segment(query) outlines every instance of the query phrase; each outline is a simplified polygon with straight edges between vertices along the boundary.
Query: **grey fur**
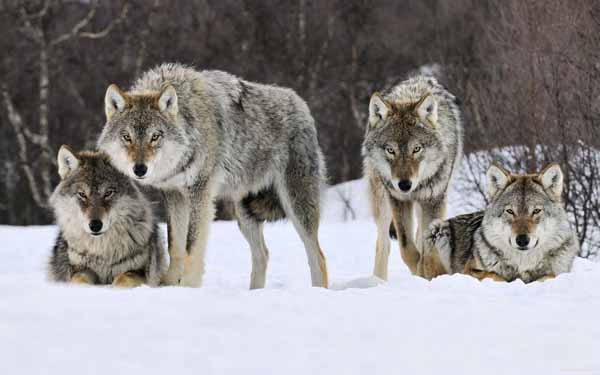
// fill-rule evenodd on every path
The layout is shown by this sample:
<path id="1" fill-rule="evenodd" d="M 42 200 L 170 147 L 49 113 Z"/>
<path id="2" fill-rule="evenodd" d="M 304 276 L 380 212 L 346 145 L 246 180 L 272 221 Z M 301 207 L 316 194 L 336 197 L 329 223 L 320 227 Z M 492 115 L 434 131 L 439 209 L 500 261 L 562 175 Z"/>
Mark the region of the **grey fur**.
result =
<path id="1" fill-rule="evenodd" d="M 390 224 L 394 224 L 399 239 L 402 257 L 412 272 L 416 273 L 421 251 L 423 232 L 433 220 L 445 217 L 447 191 L 452 175 L 462 157 L 463 130 L 460 112 L 454 96 L 430 76 L 416 76 L 402 82 L 383 94 L 375 93 L 371 100 L 368 126 L 363 144 L 364 172 L 369 188 L 369 199 L 378 230 L 374 275 L 386 280 L 390 242 L 388 237 Z M 417 235 L 414 239 L 413 210 L 417 212 L 418 219 Z M 409 190 L 403 191 L 401 187 L 403 181 L 409 183 Z"/>
<path id="2" fill-rule="evenodd" d="M 471 274 L 476 271 L 495 274 L 508 281 L 520 279 L 526 283 L 570 271 L 573 261 L 579 250 L 579 243 L 576 235 L 570 226 L 560 198 L 560 194 L 553 193 L 550 188 L 544 186 L 542 175 L 511 175 L 493 196 L 486 210 L 455 217 L 446 221 L 439 221 L 432 224 L 426 242 L 428 247 L 436 251 L 446 272 L 451 274 L 457 272 Z M 516 249 L 511 239 L 512 232 L 516 230 L 535 237 L 536 245 L 526 250 Z M 516 222 L 521 216 L 529 216 L 531 223 L 529 231 L 517 228 Z M 531 214 L 535 208 L 542 208 L 539 214 Z M 506 211 L 511 209 L 515 216 Z"/>
<path id="3" fill-rule="evenodd" d="M 49 270 L 50 278 L 55 281 L 68 282 L 76 273 L 87 273 L 93 279 L 93 283 L 112 284 L 117 276 L 130 272 L 136 273 L 151 286 L 159 285 L 164 268 L 164 252 L 161 236 L 149 203 L 132 180 L 118 171 L 110 164 L 107 156 L 101 153 L 89 152 L 73 153 L 62 146 L 61 153 L 66 152 L 74 158 L 75 166 L 71 165 L 56 188 L 50 200 L 59 228 L 59 233 L 49 261 Z M 88 230 L 88 224 L 95 219 L 101 220 L 105 229 L 101 235 L 95 236 Z M 84 200 L 77 195 L 82 191 L 87 196 Z M 114 191 L 109 197 L 105 196 L 108 190 Z"/>
<path id="4" fill-rule="evenodd" d="M 221 71 L 199 71 L 177 64 L 163 64 L 143 74 L 126 94 L 111 87 L 107 92 L 107 123 L 98 142 L 99 148 L 110 154 L 115 165 L 123 172 L 135 178 L 133 165 L 143 163 L 148 166 L 147 175 L 139 182 L 160 188 L 164 193 L 168 211 L 170 265 L 166 280 L 170 284 L 200 286 L 203 270 L 203 259 L 209 224 L 213 217 L 213 202 L 215 198 L 228 198 L 235 201 L 239 225 L 251 248 L 253 264 L 251 288 L 263 287 L 268 256 L 262 232 L 262 221 L 280 219 L 285 215 L 292 220 L 306 247 L 313 285 L 328 286 L 325 259 L 320 249 L 317 236 L 320 207 L 320 193 L 325 181 L 325 166 L 318 142 L 314 121 L 305 102 L 293 90 L 249 82 Z M 124 132 L 131 136 L 131 144 L 122 140 Z M 152 134 L 160 134 L 160 140 L 152 143 Z M 153 155 L 143 154 L 149 146 Z M 127 153 L 127 147 L 133 148 L 132 154 Z M 173 88 L 176 95 L 168 92 Z"/>

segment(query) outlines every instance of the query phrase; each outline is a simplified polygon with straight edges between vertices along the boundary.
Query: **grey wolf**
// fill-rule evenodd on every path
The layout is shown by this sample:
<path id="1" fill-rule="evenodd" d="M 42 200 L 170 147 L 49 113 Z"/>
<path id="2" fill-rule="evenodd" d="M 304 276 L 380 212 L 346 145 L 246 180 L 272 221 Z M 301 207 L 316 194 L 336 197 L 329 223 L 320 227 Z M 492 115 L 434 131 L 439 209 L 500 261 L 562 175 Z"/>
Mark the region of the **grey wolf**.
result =
<path id="1" fill-rule="evenodd" d="M 440 274 L 464 273 L 479 278 L 491 278 L 497 280 L 511 281 L 519 279 L 526 283 L 551 278 L 561 273 L 570 271 L 574 258 L 579 253 L 579 240 L 570 226 L 561 198 L 563 187 L 563 175 L 558 164 L 550 164 L 537 174 L 514 175 L 497 165 L 492 165 L 487 172 L 489 204 L 485 210 L 456 217 L 446 221 L 440 221 L 432 223 L 426 242 L 429 256 L 424 258 L 423 276 L 430 279 Z"/>
<path id="2" fill-rule="evenodd" d="M 200 286 L 204 270 L 204 255 L 210 223 L 214 217 L 214 199 L 225 198 L 234 200 L 240 229 L 250 246 L 252 257 L 251 289 L 264 287 L 269 254 L 263 236 L 263 222 L 287 217 L 291 220 L 305 247 L 313 286 L 327 287 L 328 280 L 325 258 L 318 242 L 321 191 L 325 181 L 325 166 L 318 142 L 314 121 L 305 102 L 290 89 L 249 82 L 221 71 L 199 71 L 177 64 L 163 64 L 143 74 L 126 93 L 113 84 L 107 89 L 105 100 L 106 124 L 98 142 L 99 148 L 110 154 L 113 162 L 120 170 L 143 184 L 153 185 L 163 191 L 167 207 L 170 263 L 165 280 L 171 285 Z"/>
<path id="3" fill-rule="evenodd" d="M 163 272 L 164 259 L 162 239 L 149 204 L 133 181 L 112 166 L 107 155 L 96 152 L 83 151 L 75 154 L 68 146 L 61 146 L 58 155 L 58 164 L 61 180 L 50 198 L 50 202 L 55 214 L 59 232 L 49 263 L 50 278 L 56 281 L 92 284 L 111 284 L 122 287 L 133 287 L 145 283 L 152 286 L 158 286 Z"/>
<path id="4" fill-rule="evenodd" d="M 455 97 L 441 86 L 432 76 L 416 76 L 400 83 L 385 94 L 374 93 L 370 99 L 368 126 L 363 144 L 364 174 L 368 182 L 370 206 L 377 226 L 377 237 L 374 272 L 379 278 L 387 279 L 390 246 L 389 229 L 392 222 L 399 239 L 402 258 L 412 272 L 416 274 L 419 262 L 423 233 L 433 220 L 443 218 L 445 214 L 448 185 L 452 175 L 462 156 L 462 143 L 463 131 L 460 112 Z M 413 211 L 416 211 L 418 229 L 415 236 L 413 222 Z"/>

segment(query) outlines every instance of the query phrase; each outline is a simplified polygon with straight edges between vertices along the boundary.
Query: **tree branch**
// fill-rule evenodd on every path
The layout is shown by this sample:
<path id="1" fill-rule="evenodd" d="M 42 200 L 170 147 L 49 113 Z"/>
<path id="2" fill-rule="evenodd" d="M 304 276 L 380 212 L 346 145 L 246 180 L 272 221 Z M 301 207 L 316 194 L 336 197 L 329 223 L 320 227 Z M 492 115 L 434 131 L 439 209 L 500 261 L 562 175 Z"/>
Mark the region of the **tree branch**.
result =
<path id="1" fill-rule="evenodd" d="M 46 189 L 41 191 L 35 177 L 28 158 L 27 149 L 27 143 L 23 129 L 24 129 L 22 117 L 14 105 L 12 101 L 5 85 L 3 85 L 1 89 L 3 102 L 7 110 L 8 119 L 15 133 L 18 147 L 18 155 L 19 161 L 24 173 L 32 194 L 32 198 L 39 207 L 46 208 L 48 207 L 47 200 L 52 192 Z"/>

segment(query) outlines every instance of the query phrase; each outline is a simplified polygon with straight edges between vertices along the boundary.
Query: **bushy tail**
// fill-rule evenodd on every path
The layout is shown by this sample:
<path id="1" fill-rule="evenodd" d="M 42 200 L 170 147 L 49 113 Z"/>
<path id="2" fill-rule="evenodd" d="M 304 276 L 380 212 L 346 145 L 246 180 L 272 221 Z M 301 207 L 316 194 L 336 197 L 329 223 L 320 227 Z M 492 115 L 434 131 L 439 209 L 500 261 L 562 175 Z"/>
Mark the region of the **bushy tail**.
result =
<path id="1" fill-rule="evenodd" d="M 266 221 L 271 222 L 284 219 L 286 215 L 283 209 L 276 193 L 272 187 L 263 190 L 256 193 L 251 193 L 242 199 L 242 205 L 247 214 L 255 220 L 258 221 Z"/>
<path id="2" fill-rule="evenodd" d="M 396 229 L 393 223 L 393 221 L 390 225 L 389 230 L 389 235 L 391 239 L 396 240 L 397 240 L 397 234 Z"/>

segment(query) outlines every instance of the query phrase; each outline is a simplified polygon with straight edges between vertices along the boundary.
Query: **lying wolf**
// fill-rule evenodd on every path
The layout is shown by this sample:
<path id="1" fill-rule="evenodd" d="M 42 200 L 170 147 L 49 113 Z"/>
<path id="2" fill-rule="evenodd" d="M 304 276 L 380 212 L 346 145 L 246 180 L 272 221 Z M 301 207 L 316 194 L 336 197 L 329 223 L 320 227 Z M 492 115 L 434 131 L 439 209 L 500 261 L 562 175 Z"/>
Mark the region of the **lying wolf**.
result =
<path id="1" fill-rule="evenodd" d="M 389 234 L 390 222 L 394 224 L 400 244 L 402 258 L 412 272 L 416 274 L 420 256 L 423 233 L 434 219 L 443 219 L 445 215 L 448 185 L 454 170 L 461 159 L 463 130 L 460 113 L 455 97 L 441 86 L 433 77 L 417 76 L 402 82 L 383 95 L 376 93 L 372 96 L 369 107 L 369 117 L 366 135 L 363 145 L 364 173 L 368 183 L 370 204 L 378 232 L 375 257 L 374 275 L 387 280 L 390 245 Z M 414 238 L 413 210 L 417 213 L 418 237 Z"/>
<path id="2" fill-rule="evenodd" d="M 114 168 L 105 154 L 94 152 L 85 152 L 75 153 L 66 146 L 62 146 L 58 154 L 58 163 L 61 180 L 51 197 L 50 202 L 56 216 L 59 232 L 49 263 L 50 278 L 57 281 L 91 284 L 111 284 L 122 287 L 133 287 L 146 283 L 152 286 L 158 286 L 163 272 L 164 259 L 162 240 L 149 203 L 137 188 L 134 182 Z"/>
<path id="3" fill-rule="evenodd" d="M 105 98 L 106 124 L 98 142 L 99 148 L 108 153 L 118 169 L 141 183 L 151 185 L 163 191 L 167 205 L 170 263 L 165 283 L 172 285 L 200 286 L 204 268 L 204 253 L 216 198 L 228 198 L 235 202 L 239 226 L 251 248 L 252 258 L 251 288 L 262 288 L 265 284 L 268 252 L 263 235 L 263 221 L 287 217 L 292 221 L 303 242 L 308 258 L 313 286 L 328 287 L 326 263 L 317 236 L 320 213 L 320 195 L 325 179 L 325 166 L 318 142 L 314 121 L 306 104 L 295 92 L 289 89 L 249 82 L 221 71 L 199 71 L 177 64 L 164 64 L 143 74 L 127 93 L 112 85 L 108 88 Z"/>
<path id="4" fill-rule="evenodd" d="M 571 270 L 574 257 L 579 253 L 579 244 L 577 236 L 570 226 L 561 199 L 563 184 L 563 177 L 560 167 L 556 164 L 550 164 L 538 174 L 528 175 L 515 175 L 498 166 L 492 165 L 487 172 L 489 205 L 484 211 L 459 216 L 443 222 L 439 221 L 432 224 L 426 242 L 427 256 L 423 259 L 421 275 L 429 279 L 440 274 L 464 273 L 480 279 L 487 278 L 504 281 L 519 279 L 527 283 L 537 280 L 543 280 Z"/>

